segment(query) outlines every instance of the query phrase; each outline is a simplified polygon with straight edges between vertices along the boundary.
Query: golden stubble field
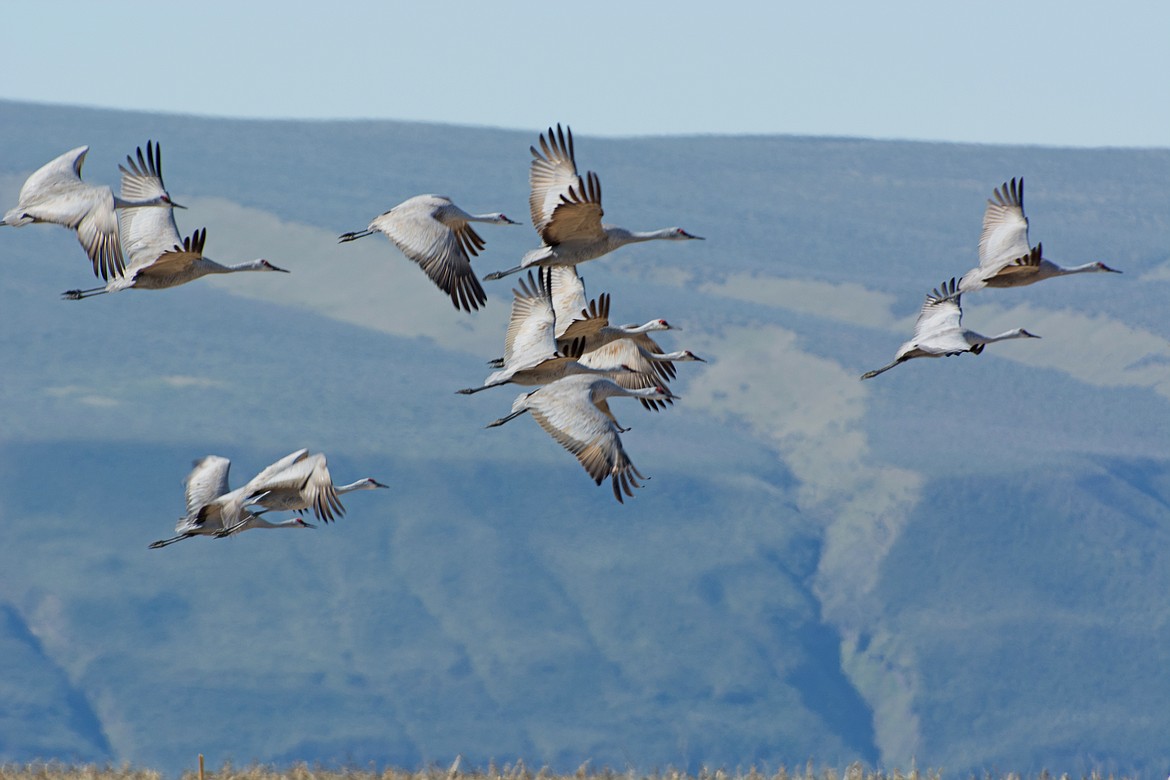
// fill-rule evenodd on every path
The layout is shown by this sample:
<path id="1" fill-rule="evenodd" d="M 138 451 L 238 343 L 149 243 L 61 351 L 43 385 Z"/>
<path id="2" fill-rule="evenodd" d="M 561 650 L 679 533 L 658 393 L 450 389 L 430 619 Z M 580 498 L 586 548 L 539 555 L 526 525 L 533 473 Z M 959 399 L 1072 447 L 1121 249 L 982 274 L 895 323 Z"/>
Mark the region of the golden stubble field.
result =
<path id="1" fill-rule="evenodd" d="M 818 768 L 811 762 L 802 767 L 764 772 L 753 767 L 746 770 L 704 769 L 695 774 L 669 769 L 650 772 L 623 771 L 606 768 L 594 769 L 585 764 L 572 775 L 558 775 L 545 768 L 533 771 L 521 761 L 500 766 L 492 763 L 483 769 L 461 769 L 458 759 L 451 768 L 432 767 L 420 770 L 345 768 L 324 768 L 301 763 L 284 768 L 262 765 L 236 767 L 228 763 L 217 769 L 201 769 L 197 762 L 180 776 L 180 780 L 942 780 L 945 771 L 936 769 L 880 770 L 869 769 L 857 762 L 841 770 L 834 768 Z M 0 780 L 163 780 L 163 773 L 154 770 L 124 766 L 70 765 L 54 762 L 0 765 Z M 1129 780 L 1123 776 L 1094 772 L 1080 777 L 1043 771 L 1035 774 L 1000 772 L 966 776 L 975 780 Z"/>

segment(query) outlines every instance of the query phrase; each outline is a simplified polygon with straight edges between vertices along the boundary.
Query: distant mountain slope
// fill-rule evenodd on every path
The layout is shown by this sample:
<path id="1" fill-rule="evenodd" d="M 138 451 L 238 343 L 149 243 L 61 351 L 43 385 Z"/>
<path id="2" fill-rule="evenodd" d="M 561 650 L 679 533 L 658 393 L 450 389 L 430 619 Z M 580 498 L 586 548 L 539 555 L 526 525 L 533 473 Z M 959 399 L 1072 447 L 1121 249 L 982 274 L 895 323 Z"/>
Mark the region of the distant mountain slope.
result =
<path id="1" fill-rule="evenodd" d="M 208 227 L 207 254 L 230 263 L 263 255 L 292 273 L 208 278 L 168 292 L 131 291 L 80 302 L 58 301 L 61 290 L 91 284 L 88 264 L 67 232 L 53 227 L 2 228 L 0 428 L 0 607 L 9 618 L 1 640 L 31 673 L 0 680 L 16 701 L 33 702 L 34 730 L 0 719 L 0 760 L 37 756 L 139 762 L 175 773 L 201 751 L 216 760 L 406 764 L 517 758 L 571 772 L 584 760 L 620 767 L 776 766 L 801 761 L 1011 769 L 1163 771 L 1170 681 L 1161 561 L 1168 555 L 1170 340 L 1161 303 L 1170 274 L 1170 152 L 989 147 L 801 138 L 596 139 L 575 119 L 578 163 L 601 174 L 607 219 L 635 228 L 681 225 L 709 239 L 684 246 L 634 246 L 582 267 L 591 295 L 609 290 L 618 322 L 664 317 L 682 328 L 661 340 L 712 360 L 680 367 L 678 404 L 657 415 L 614 402 L 632 460 L 653 479 L 622 507 L 528 418 L 485 431 L 521 388 L 457 397 L 452 391 L 481 380 L 501 346 L 512 282 L 487 283 L 488 309 L 462 315 L 381 237 L 339 247 L 335 237 L 414 193 L 446 193 L 468 208 L 526 218 L 529 133 L 387 122 L 243 122 L 39 106 L 0 102 L 0 196 L 7 208 L 27 173 L 65 149 L 88 142 L 87 179 L 115 183 L 116 163 L 149 137 L 159 141 L 182 232 Z M 893 357 L 928 289 L 974 264 L 983 204 L 996 184 L 1025 175 L 1033 239 L 1066 263 L 1103 259 L 1126 273 L 965 296 L 965 323 L 981 331 L 1023 325 L 1044 337 L 1035 343 L 991 345 L 983 355 L 915 361 L 865 384 L 856 377 Z M 326 451 L 338 481 L 373 475 L 393 489 L 345 497 L 348 515 L 332 527 L 188 541 L 159 552 L 145 545 L 168 534 L 183 505 L 181 481 L 194 459 L 212 452 L 233 458 L 233 484 L 301 445 Z M 506 267 L 536 241 L 530 227 L 486 229 L 479 273 Z"/>
<path id="2" fill-rule="evenodd" d="M 45 756 L 55 756 L 64 760 L 92 763 L 106 763 L 113 759 L 111 747 L 102 731 L 102 726 L 82 692 L 73 689 L 65 675 L 44 653 L 41 644 L 23 619 L 12 607 L 0 603 L 0 651 L 5 659 L 3 675 L 0 679 L 0 699 L 5 703 L 0 712 L 0 751 L 6 761 L 25 762 Z"/>

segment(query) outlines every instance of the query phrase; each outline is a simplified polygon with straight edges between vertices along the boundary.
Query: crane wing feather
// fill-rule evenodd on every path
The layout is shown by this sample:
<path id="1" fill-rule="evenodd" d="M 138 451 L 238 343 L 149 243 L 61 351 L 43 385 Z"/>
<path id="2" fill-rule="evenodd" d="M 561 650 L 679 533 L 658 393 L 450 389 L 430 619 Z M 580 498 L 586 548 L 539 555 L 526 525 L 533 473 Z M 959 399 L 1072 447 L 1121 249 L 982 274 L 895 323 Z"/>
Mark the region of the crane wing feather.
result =
<path id="1" fill-rule="evenodd" d="M 540 137 L 541 152 L 530 146 L 533 159 L 530 169 L 530 210 L 534 227 L 545 243 L 551 246 L 567 240 L 599 237 L 604 234 L 601 227 L 601 189 L 597 175 L 590 171 L 584 180 L 577 174 L 571 130 L 558 125 L 554 134 L 552 127 Z"/>
<path id="2" fill-rule="evenodd" d="M 454 306 L 467 311 L 478 310 L 488 300 L 472 268 L 470 258 L 484 248 L 485 242 L 465 219 L 467 215 L 441 196 L 416 196 L 381 215 L 370 223 L 369 230 L 382 232 L 411 260 L 417 263 L 436 285 L 450 296 Z"/>
<path id="3" fill-rule="evenodd" d="M 986 271 L 997 269 L 1029 253 L 1028 222 L 1024 212 L 1023 201 L 1024 183 L 1022 178 L 1013 180 L 1006 182 L 994 191 L 993 196 L 987 203 L 979 245 L 979 256 L 980 268 Z"/>
<path id="4" fill-rule="evenodd" d="M 194 518 L 204 506 L 229 492 L 229 473 L 231 462 L 228 458 L 211 454 L 196 462 L 193 469 L 184 480 L 187 518 Z"/>
<path id="5" fill-rule="evenodd" d="M 530 270 L 527 279 L 521 279 L 519 288 L 513 290 L 514 294 L 510 319 L 505 338 L 505 366 L 510 369 L 533 365 L 553 356 L 557 350 L 554 332 L 555 318 L 547 272 L 542 269 L 538 283 Z"/>
<path id="6" fill-rule="evenodd" d="M 645 479 L 635 468 L 624 451 L 616 425 L 607 407 L 603 409 L 593 398 L 594 379 L 576 376 L 554 382 L 528 397 L 527 406 L 541 427 L 556 441 L 575 456 L 598 486 L 607 478 L 611 478 L 615 498 L 622 503 L 622 495 L 633 496 L 632 488 L 640 486 L 634 477 Z"/>

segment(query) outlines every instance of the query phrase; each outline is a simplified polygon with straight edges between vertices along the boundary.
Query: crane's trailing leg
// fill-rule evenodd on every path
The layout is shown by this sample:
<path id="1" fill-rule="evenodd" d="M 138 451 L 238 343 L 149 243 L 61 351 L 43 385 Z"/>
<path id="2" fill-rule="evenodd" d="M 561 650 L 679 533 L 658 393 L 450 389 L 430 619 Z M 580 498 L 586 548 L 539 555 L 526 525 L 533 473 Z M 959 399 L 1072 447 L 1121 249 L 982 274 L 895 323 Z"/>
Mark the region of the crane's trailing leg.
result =
<path id="1" fill-rule="evenodd" d="M 66 291 L 62 294 L 62 298 L 68 300 L 80 300 L 89 297 L 106 293 L 107 289 L 103 287 L 84 290 L 77 289 Z"/>
<path id="2" fill-rule="evenodd" d="M 902 360 L 897 360 L 881 368 L 867 372 L 860 377 L 861 380 L 869 379 L 877 376 L 889 370 L 903 362 Z"/>
<path id="3" fill-rule="evenodd" d="M 161 548 L 185 539 L 190 538 L 191 534 L 184 534 L 174 537 L 154 542 L 149 545 L 149 549 L 156 549 Z"/>
<path id="4" fill-rule="evenodd" d="M 498 427 L 515 418 L 525 413 L 527 409 L 516 411 L 485 426 L 487 428 Z"/>
<path id="5" fill-rule="evenodd" d="M 497 280 L 504 277 L 523 270 L 522 266 L 518 266 L 502 271 L 492 272 L 482 278 L 486 281 Z"/>
<path id="6" fill-rule="evenodd" d="M 365 230 L 345 233 L 339 236 L 339 243 L 352 241 L 361 238 L 371 235 L 375 232 L 367 229 Z"/>

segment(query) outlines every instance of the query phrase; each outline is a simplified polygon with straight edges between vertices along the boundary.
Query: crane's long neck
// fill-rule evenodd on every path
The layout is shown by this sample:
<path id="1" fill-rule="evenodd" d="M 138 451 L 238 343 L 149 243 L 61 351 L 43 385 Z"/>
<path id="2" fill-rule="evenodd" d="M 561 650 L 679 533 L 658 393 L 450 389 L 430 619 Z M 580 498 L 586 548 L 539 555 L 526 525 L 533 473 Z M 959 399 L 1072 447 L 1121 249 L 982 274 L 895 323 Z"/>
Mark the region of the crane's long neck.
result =
<path id="1" fill-rule="evenodd" d="M 594 384 L 591 390 L 591 400 L 596 404 L 607 398 L 615 396 L 624 396 L 641 398 L 649 400 L 664 400 L 673 396 L 668 393 L 662 393 L 658 387 L 653 387 L 633 389 L 625 388 L 611 380 L 607 382 Z"/>
<path id="2" fill-rule="evenodd" d="M 349 484 L 335 487 L 335 491 L 338 495 L 360 490 L 369 490 L 386 487 L 386 486 L 368 479 L 363 479 Z"/>
<path id="3" fill-rule="evenodd" d="M 974 332 L 970 332 L 967 337 L 967 341 L 971 346 L 982 345 L 1014 339 L 1025 338 L 1033 338 L 1034 336 L 1023 329 L 1015 329 L 993 336 L 988 337 Z"/>
<path id="4" fill-rule="evenodd" d="M 695 359 L 685 351 L 676 351 L 668 353 L 654 353 L 643 349 L 641 352 L 646 359 L 656 362 L 689 361 Z"/>
<path id="5" fill-rule="evenodd" d="M 604 227 L 609 245 L 614 248 L 628 244 L 662 239 L 667 240 L 673 238 L 674 232 L 671 228 L 650 231 L 632 231 L 624 228 L 609 226 Z"/>
<path id="6" fill-rule="evenodd" d="M 243 263 L 225 266 L 203 257 L 203 261 L 209 265 L 208 273 L 224 274 L 229 273 L 249 271 L 260 271 L 271 270 L 264 265 L 264 261 L 259 259 Z"/>
<path id="7" fill-rule="evenodd" d="M 1104 270 L 1099 263 L 1093 262 L 1071 267 L 1064 267 L 1053 265 L 1054 269 L 1051 275 L 1065 275 L 1089 272 L 1099 272 Z"/>
<path id="8" fill-rule="evenodd" d="M 275 523 L 268 521 L 258 515 L 254 515 L 246 524 L 246 528 L 294 528 L 307 527 L 303 520 L 299 518 L 295 518 Z"/>
<path id="9" fill-rule="evenodd" d="M 608 334 L 614 334 L 614 338 L 620 338 L 625 336 L 642 334 L 665 329 L 660 320 L 653 320 L 641 325 L 608 326 L 602 331 Z"/>

